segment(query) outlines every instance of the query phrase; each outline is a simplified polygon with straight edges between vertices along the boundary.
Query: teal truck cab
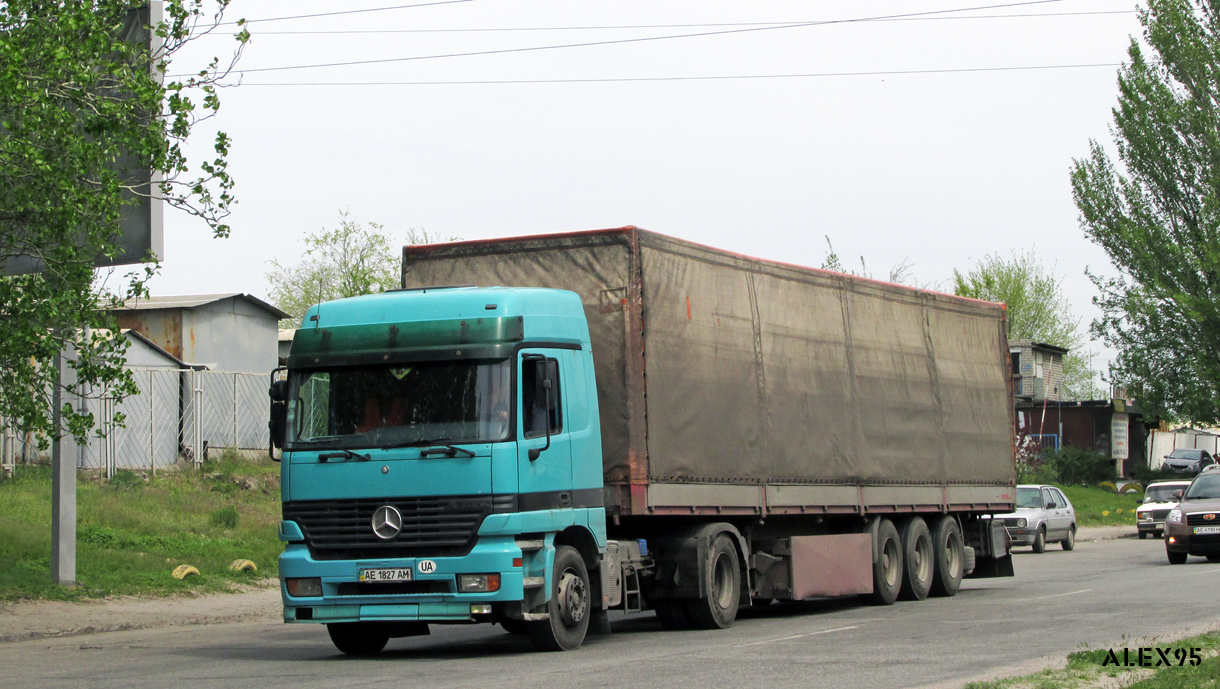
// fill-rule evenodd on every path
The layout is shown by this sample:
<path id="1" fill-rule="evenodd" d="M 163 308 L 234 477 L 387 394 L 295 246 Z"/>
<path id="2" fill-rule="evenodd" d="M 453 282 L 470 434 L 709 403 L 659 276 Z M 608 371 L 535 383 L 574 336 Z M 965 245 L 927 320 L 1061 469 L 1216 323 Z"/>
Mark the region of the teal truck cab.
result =
<path id="1" fill-rule="evenodd" d="M 608 610 L 654 611 L 664 627 L 718 629 L 731 626 L 741 605 L 855 594 L 876 605 L 956 593 L 964 576 L 1012 576 L 1006 533 L 986 515 L 1013 510 L 1015 473 L 1011 435 L 1011 380 L 1002 306 L 733 255 L 632 228 L 607 231 L 411 248 L 404 252 L 404 289 L 319 304 L 307 312 L 293 340 L 286 368 L 271 376 L 271 438 L 282 464 L 281 580 L 285 622 L 324 624 L 337 648 L 348 654 L 377 653 L 390 638 L 426 634 L 431 624 L 496 623 L 545 650 L 575 650 L 590 631 L 608 631 Z M 515 284 L 527 287 L 438 287 L 450 284 Z"/>

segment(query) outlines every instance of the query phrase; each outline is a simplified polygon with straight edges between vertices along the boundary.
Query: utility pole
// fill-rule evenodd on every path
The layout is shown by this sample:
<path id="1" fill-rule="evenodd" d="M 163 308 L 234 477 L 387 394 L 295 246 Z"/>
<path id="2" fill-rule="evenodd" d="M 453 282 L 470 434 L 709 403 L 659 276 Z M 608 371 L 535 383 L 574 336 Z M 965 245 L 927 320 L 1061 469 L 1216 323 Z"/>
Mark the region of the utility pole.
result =
<path id="1" fill-rule="evenodd" d="M 76 516 L 77 462 L 75 456 L 64 458 L 62 436 L 62 394 L 64 374 L 64 356 L 62 352 L 55 357 L 56 377 L 52 396 L 53 408 L 53 424 L 52 465 L 53 475 L 52 498 L 52 542 L 51 565 L 53 582 L 70 587 L 76 583 Z"/>

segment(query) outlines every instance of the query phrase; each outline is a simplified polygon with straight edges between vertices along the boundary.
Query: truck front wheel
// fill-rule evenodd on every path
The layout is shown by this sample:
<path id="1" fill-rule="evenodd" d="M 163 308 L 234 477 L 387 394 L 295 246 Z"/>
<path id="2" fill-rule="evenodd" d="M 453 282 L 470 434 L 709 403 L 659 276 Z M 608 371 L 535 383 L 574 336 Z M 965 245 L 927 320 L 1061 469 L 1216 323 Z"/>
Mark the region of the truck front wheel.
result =
<path id="1" fill-rule="evenodd" d="M 352 655 L 376 655 L 388 644 L 389 632 L 383 625 L 375 623 L 331 623 L 326 625 L 329 636 L 337 649 L 345 654 Z"/>
<path id="2" fill-rule="evenodd" d="M 704 587 L 707 593 L 706 597 L 684 601 L 687 615 L 694 627 L 704 629 L 723 629 L 733 625 L 740 601 L 740 565 L 736 548 L 730 536 L 721 532 L 713 541 L 705 562 Z"/>
<path id="3" fill-rule="evenodd" d="M 547 605 L 549 619 L 529 622 L 528 630 L 531 641 L 539 650 L 550 651 L 574 650 L 582 644 L 587 632 L 591 615 L 591 585 L 586 566 L 578 551 L 570 546 L 558 546 L 554 560 L 551 597 Z"/>

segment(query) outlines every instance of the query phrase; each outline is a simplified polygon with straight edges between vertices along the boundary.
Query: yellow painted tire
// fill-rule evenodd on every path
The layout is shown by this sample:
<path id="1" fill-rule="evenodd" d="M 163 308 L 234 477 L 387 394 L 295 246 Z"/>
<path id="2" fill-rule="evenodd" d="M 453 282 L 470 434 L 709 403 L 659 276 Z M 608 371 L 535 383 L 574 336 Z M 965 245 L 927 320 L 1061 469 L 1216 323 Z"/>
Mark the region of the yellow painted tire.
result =
<path id="1" fill-rule="evenodd" d="M 201 574 L 198 569 L 191 565 L 183 564 L 175 568 L 172 573 L 172 576 L 177 579 L 182 580 L 191 575 L 197 576 Z"/>
<path id="2" fill-rule="evenodd" d="M 232 562 L 229 567 L 229 570 L 234 572 L 241 571 L 257 571 L 257 566 L 253 561 L 246 559 L 239 559 Z"/>
<path id="3" fill-rule="evenodd" d="M 1115 492 L 1119 492 L 1116 486 L 1113 482 L 1106 481 L 1099 484 L 1098 483 L 1098 487 L 1107 488 Z"/>

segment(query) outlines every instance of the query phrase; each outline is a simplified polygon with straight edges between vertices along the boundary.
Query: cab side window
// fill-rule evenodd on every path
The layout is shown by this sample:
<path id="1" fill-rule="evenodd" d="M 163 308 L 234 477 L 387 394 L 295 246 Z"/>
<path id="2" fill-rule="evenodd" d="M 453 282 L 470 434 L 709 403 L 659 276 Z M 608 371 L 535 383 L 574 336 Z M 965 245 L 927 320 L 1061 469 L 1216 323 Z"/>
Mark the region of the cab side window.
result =
<path id="1" fill-rule="evenodd" d="M 539 362 L 544 361 L 543 357 L 527 357 L 522 359 L 521 380 L 523 429 L 525 438 L 541 437 L 547 434 L 549 421 L 550 433 L 559 433 L 562 428 L 562 417 L 559 369 L 557 359 L 545 359 L 545 378 L 552 382 L 549 391 L 543 387 L 543 380 L 539 376 Z M 548 420 L 546 411 L 548 395 L 549 400 L 550 416 Z"/>
<path id="2" fill-rule="evenodd" d="M 1049 506 L 1053 503 L 1058 503 L 1054 495 L 1050 489 L 1044 488 L 1042 492 L 1043 494 L 1043 504 L 1044 508 Z"/>

